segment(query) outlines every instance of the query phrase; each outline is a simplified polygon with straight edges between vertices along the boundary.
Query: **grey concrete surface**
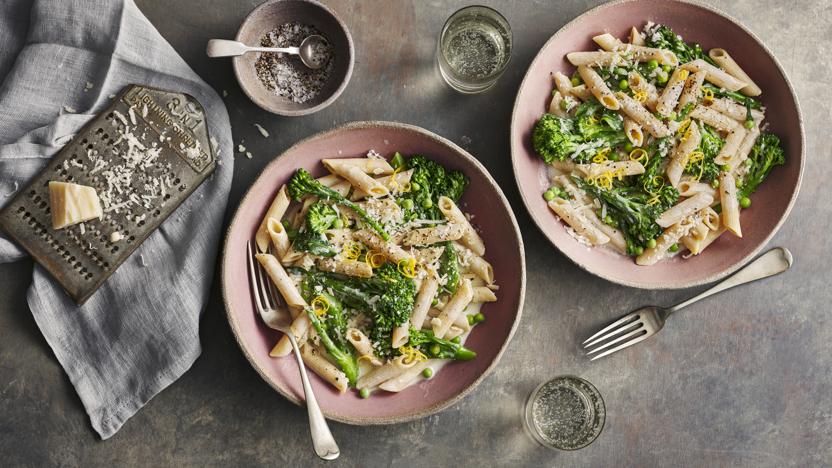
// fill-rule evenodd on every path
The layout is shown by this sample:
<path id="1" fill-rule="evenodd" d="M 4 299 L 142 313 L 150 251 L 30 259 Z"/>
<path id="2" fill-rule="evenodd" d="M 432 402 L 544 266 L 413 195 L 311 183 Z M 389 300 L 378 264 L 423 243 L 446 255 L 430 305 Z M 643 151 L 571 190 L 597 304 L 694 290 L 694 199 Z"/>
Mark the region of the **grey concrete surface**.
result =
<path id="1" fill-rule="evenodd" d="M 527 65 L 541 45 L 557 29 L 597 1 L 484 1 L 505 13 L 514 29 L 515 49 L 509 69 L 492 92 L 467 98 L 453 93 L 441 81 L 433 65 L 436 36 L 446 16 L 469 1 L 326 1 L 346 20 L 356 40 L 357 60 L 353 81 L 338 102 L 323 112 L 299 119 L 272 116 L 249 102 L 235 83 L 229 61 L 209 61 L 202 52 L 210 37 L 233 37 L 238 24 L 258 0 L 136 0 L 140 8 L 200 75 L 219 90 L 225 90 L 236 143 L 243 139 L 255 158 L 237 160 L 228 218 L 248 186 L 269 161 L 300 138 L 351 120 L 384 119 L 418 124 L 460 143 L 483 161 L 505 191 L 521 224 L 527 250 L 529 282 L 523 321 L 500 366 L 470 397 L 443 413 L 415 422 L 387 427 L 355 427 L 331 424 L 343 454 L 332 466 L 612 466 L 817 466 L 832 463 L 832 325 L 828 239 L 821 234 L 832 221 L 832 208 L 824 193 L 832 174 L 831 149 L 825 142 L 832 113 L 832 65 L 827 46 L 832 40 L 832 4 L 827 0 L 738 0 L 718 5 L 759 34 L 780 59 L 798 91 L 806 122 L 808 164 L 802 192 L 789 220 L 771 244 L 788 246 L 796 257 L 795 267 L 785 275 L 724 293 L 719 301 L 701 302 L 675 318 L 661 336 L 620 355 L 590 365 L 576 350 L 585 335 L 621 313 L 646 303 L 671 304 L 697 291 L 647 292 L 615 286 L 579 270 L 545 241 L 523 209 L 510 171 L 508 130 L 514 95 Z M 306 414 L 273 392 L 248 365 L 229 331 L 217 283 L 201 327 L 203 353 L 190 372 L 150 402 L 108 442 L 97 440 L 76 395 L 31 318 L 24 299 L 32 266 L 28 261 L 0 266 L 0 465 L 11 466 L 231 465 L 318 466 L 308 440 Z M 606 426 L 596 443 L 578 452 L 552 452 L 537 446 L 523 433 L 520 416 L 523 400 L 537 383 L 556 374 L 576 374 L 593 382 L 604 396 L 608 412 Z M 264 140 L 253 126 L 256 121 L 269 130 L 272 137 Z"/>

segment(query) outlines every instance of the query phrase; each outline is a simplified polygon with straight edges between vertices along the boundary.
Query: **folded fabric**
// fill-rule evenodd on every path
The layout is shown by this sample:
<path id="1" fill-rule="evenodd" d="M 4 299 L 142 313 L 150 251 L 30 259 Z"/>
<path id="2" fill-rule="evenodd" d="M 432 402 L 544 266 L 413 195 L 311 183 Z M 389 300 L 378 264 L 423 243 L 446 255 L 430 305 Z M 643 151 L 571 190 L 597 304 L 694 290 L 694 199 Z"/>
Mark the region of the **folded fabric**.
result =
<path id="1" fill-rule="evenodd" d="M 199 319 L 207 301 L 233 169 L 231 131 L 225 106 L 215 91 L 199 78 L 147 20 L 131 0 L 5 0 L 0 3 L 0 131 L 0 206 L 4 206 L 70 137 L 105 106 L 124 86 L 135 83 L 187 93 L 195 97 L 205 108 L 210 133 L 218 142 L 220 166 L 134 253 L 83 306 L 77 306 L 49 275 L 37 265 L 28 295 L 29 307 L 40 329 L 76 389 L 96 431 L 105 439 L 113 435 L 137 410 L 186 371 L 200 354 Z M 0 263 L 25 257 L 25 253 L 7 239 L 0 236 Z"/>

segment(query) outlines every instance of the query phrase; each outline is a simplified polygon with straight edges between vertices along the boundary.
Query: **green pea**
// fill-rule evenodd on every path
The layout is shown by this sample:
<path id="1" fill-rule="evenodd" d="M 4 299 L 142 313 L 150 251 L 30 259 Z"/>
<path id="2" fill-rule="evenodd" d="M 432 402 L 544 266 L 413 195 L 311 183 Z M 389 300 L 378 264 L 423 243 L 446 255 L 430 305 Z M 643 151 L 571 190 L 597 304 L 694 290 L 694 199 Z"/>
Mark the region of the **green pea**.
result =
<path id="1" fill-rule="evenodd" d="M 433 203 L 431 199 L 429 197 L 422 202 L 422 207 L 426 209 L 433 207 Z"/>
<path id="2" fill-rule="evenodd" d="M 419 183 L 415 182 L 412 182 L 411 185 L 411 191 L 419 191 L 421 187 Z"/>
<path id="3" fill-rule="evenodd" d="M 603 218 L 604 223 L 608 225 L 614 225 L 614 221 L 611 217 L 611 216 L 608 215 Z"/>
<path id="4" fill-rule="evenodd" d="M 719 180 L 718 179 L 714 179 L 711 183 L 711 187 L 715 189 L 719 188 L 720 184 Z"/>
<path id="5" fill-rule="evenodd" d="M 656 59 L 652 59 L 647 62 L 647 69 L 651 71 L 656 69 L 659 65 L 658 61 Z"/>
<path id="6" fill-rule="evenodd" d="M 720 166 L 721 171 L 726 172 L 730 172 L 731 170 L 731 166 L 727 164 L 725 164 Z"/>
<path id="7" fill-rule="evenodd" d="M 633 144 L 631 142 L 627 142 L 624 147 L 624 150 L 628 153 L 632 152 L 634 148 Z"/>
<path id="8" fill-rule="evenodd" d="M 467 315 L 467 320 L 469 325 L 473 325 L 475 322 L 475 315 Z"/>
<path id="9" fill-rule="evenodd" d="M 664 72 L 669 73 L 672 69 L 673 68 L 669 65 L 664 65 L 663 64 L 662 69 Z"/>
<path id="10" fill-rule="evenodd" d="M 336 229 L 340 229 L 344 227 L 344 223 L 342 219 L 341 218 L 337 218 L 333 223 L 333 228 Z"/>
<path id="11" fill-rule="evenodd" d="M 412 199 L 406 198 L 408 199 L 403 199 L 401 203 L 401 207 L 407 210 L 409 210 L 413 208 L 414 204 Z"/>
<path id="12" fill-rule="evenodd" d="M 562 99 L 559 103 L 559 105 L 560 109 L 565 111 L 568 110 L 569 106 L 569 104 L 567 100 L 566 99 Z"/>
<path id="13" fill-rule="evenodd" d="M 656 246 L 656 240 L 654 239 L 650 239 L 646 244 L 647 248 L 655 248 Z"/>
<path id="14" fill-rule="evenodd" d="M 644 248 L 640 246 L 637 246 L 634 250 L 635 255 L 639 255 L 643 254 Z"/>
<path id="15" fill-rule="evenodd" d="M 668 80 L 668 75 L 666 72 L 662 71 L 657 74 L 657 82 L 660 84 L 666 84 Z"/>
<path id="16" fill-rule="evenodd" d="M 457 336 L 452 339 L 451 340 L 452 343 L 459 344 L 461 343 L 461 337 L 459 336 Z"/>
<path id="17" fill-rule="evenodd" d="M 754 121 L 752 120 L 746 120 L 744 123 L 745 128 L 750 129 L 752 129 L 754 126 Z"/>
<path id="18" fill-rule="evenodd" d="M 430 367 L 426 367 L 422 372 L 422 376 L 427 379 L 430 379 L 433 375 L 433 371 Z"/>
<path id="19" fill-rule="evenodd" d="M 438 344 L 434 344 L 429 347 L 429 353 L 433 356 L 438 356 L 441 351 L 441 349 L 439 345 Z"/>
<path id="20" fill-rule="evenodd" d="M 751 202 L 750 198 L 746 197 L 742 197 L 739 202 L 741 207 L 744 208 L 748 208 L 751 206 Z"/>
<path id="21" fill-rule="evenodd" d="M 477 313 L 474 317 L 474 319 L 475 323 L 479 323 L 484 321 L 485 319 L 484 315 L 481 313 Z"/>
<path id="22" fill-rule="evenodd" d="M 364 399 L 368 398 L 370 395 L 370 390 L 367 388 L 361 388 L 359 392 L 359 396 Z"/>
<path id="23" fill-rule="evenodd" d="M 672 252 L 677 252 L 679 249 L 679 245 L 675 243 L 668 248 L 668 251 Z"/>
<path id="24" fill-rule="evenodd" d="M 619 83 L 619 89 L 622 90 L 626 90 L 629 88 L 629 84 L 627 79 L 622 79 Z"/>
<path id="25" fill-rule="evenodd" d="M 550 190 L 545 191 L 543 195 L 544 200 L 548 201 L 552 201 L 556 196 L 554 192 L 550 189 Z"/>

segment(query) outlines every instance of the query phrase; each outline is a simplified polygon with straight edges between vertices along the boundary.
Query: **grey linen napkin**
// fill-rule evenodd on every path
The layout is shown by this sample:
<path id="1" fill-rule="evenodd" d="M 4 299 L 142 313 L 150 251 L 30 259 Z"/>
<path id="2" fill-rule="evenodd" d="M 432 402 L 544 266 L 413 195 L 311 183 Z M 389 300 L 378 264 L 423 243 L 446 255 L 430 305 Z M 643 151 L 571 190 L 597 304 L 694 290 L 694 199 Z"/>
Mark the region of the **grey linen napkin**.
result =
<path id="1" fill-rule="evenodd" d="M 210 135 L 217 139 L 223 164 L 162 224 L 83 306 L 76 306 L 55 281 L 37 264 L 28 294 L 28 304 L 39 328 L 77 391 L 94 427 L 103 439 L 109 438 L 144 404 L 188 370 L 201 352 L 198 333 L 200 316 L 207 301 L 233 169 L 231 132 L 227 113 L 221 98 L 191 70 L 130 0 L 3 0 L 0 4 L 0 206 L 4 205 L 82 125 L 108 104 L 109 98 L 131 82 L 188 93 L 198 99 L 206 110 Z M 23 258 L 26 253 L 0 235 L 0 263 Z"/>

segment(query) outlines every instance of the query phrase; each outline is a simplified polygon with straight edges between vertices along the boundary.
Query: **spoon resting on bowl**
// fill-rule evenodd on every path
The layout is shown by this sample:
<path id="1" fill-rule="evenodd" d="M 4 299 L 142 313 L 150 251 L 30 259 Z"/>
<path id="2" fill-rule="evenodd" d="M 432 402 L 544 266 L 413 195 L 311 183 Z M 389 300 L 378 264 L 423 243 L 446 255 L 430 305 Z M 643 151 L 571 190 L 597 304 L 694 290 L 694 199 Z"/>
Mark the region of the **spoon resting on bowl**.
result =
<path id="1" fill-rule="evenodd" d="M 209 40 L 206 50 L 208 56 L 213 58 L 220 57 L 229 57 L 240 56 L 250 52 L 284 53 L 294 55 L 298 55 L 305 66 L 311 69 L 319 69 L 326 63 L 325 56 L 318 52 L 326 45 L 326 39 L 319 35 L 310 35 L 303 40 L 299 47 L 287 47 L 283 48 L 267 47 L 255 47 L 249 46 L 237 41 L 221 39 L 213 39 Z"/>

